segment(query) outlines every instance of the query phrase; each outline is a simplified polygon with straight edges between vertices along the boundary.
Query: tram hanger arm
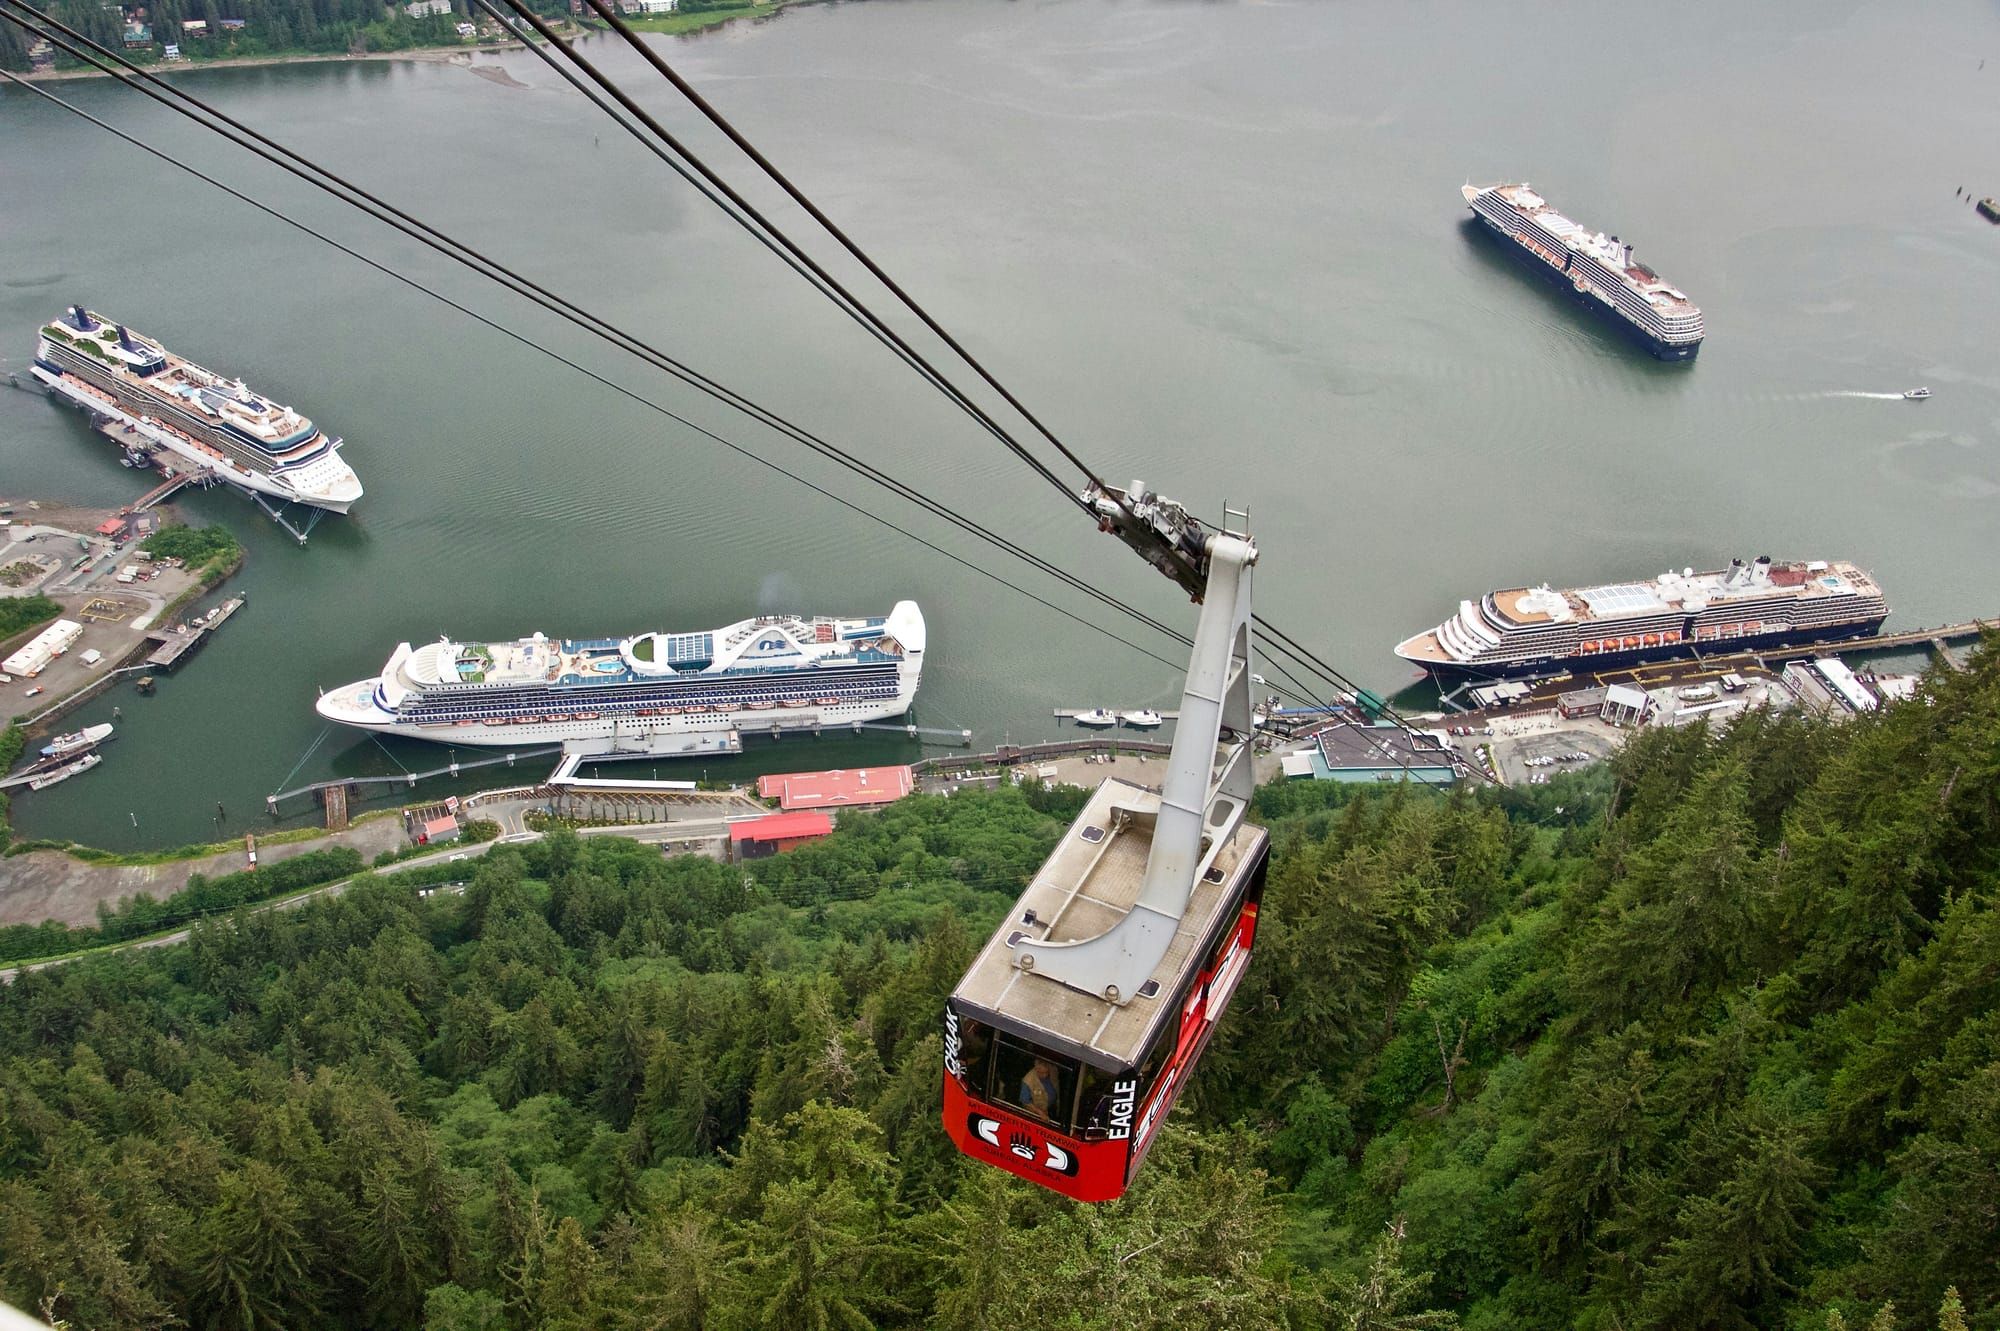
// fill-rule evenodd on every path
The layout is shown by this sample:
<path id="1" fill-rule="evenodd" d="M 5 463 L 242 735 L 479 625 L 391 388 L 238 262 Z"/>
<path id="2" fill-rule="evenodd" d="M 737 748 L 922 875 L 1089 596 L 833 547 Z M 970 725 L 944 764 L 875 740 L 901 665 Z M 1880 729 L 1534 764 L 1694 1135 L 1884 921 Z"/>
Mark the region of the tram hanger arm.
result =
<path id="1" fill-rule="evenodd" d="M 1010 942 L 1016 966 L 1122 1006 L 1136 997 L 1171 945 L 1196 884 L 1234 832 L 1255 792 L 1250 748 L 1255 729 L 1250 678 L 1251 573 L 1258 551 L 1246 535 L 1201 532 L 1177 505 L 1155 499 L 1135 482 L 1136 501 L 1118 511 L 1137 515 L 1145 529 L 1137 534 L 1100 508 L 1101 520 L 1185 587 L 1181 572 L 1202 571 L 1196 597 L 1202 607 L 1158 814 L 1137 900 L 1118 925 L 1093 938 L 1060 943 L 1019 937 Z M 1158 513 L 1179 513 L 1187 525 L 1163 532 L 1148 519 Z M 1199 560 L 1180 563 L 1190 526 L 1201 542 Z"/>

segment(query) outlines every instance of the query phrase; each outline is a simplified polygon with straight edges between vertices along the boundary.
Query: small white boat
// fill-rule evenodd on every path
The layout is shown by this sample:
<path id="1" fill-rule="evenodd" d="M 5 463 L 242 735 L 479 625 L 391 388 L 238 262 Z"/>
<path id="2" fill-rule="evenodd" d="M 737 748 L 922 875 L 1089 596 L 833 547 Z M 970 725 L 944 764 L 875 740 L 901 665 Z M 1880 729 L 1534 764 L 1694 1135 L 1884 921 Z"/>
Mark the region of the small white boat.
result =
<path id="1" fill-rule="evenodd" d="M 30 791 L 40 791 L 91 769 L 102 761 L 101 755 L 94 753 L 88 753 L 78 760 L 31 780 L 29 784 Z"/>
<path id="2" fill-rule="evenodd" d="M 1123 713 L 1121 718 L 1125 725 L 1135 728 L 1147 729 L 1159 727 L 1164 720 L 1159 712 L 1148 709 L 1140 709 Z"/>
<path id="3" fill-rule="evenodd" d="M 1118 715 L 1102 707 L 1078 713 L 1073 718 L 1078 725 L 1087 727 L 1108 728 L 1118 724 Z"/>
<path id="4" fill-rule="evenodd" d="M 108 722 L 58 736 L 40 750 L 41 756 L 53 758 L 64 757 L 90 750 L 112 734 L 114 727 Z"/>
<path id="5" fill-rule="evenodd" d="M 1918 387 L 1913 389 L 1905 391 L 1902 395 L 1905 399 L 1920 399 L 1927 398 L 1932 395 L 1931 390 L 1927 387 Z"/>

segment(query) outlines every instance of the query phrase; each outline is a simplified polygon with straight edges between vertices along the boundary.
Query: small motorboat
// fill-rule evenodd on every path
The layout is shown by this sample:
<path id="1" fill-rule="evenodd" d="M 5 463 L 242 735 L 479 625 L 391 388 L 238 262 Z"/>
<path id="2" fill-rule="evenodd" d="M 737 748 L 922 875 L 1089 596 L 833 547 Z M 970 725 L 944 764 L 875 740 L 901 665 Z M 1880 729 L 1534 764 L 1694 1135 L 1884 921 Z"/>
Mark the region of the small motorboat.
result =
<path id="1" fill-rule="evenodd" d="M 1087 727 L 1106 728 L 1117 725 L 1119 718 L 1115 713 L 1103 708 L 1098 708 L 1078 713 L 1073 718 L 1078 725 Z"/>
<path id="2" fill-rule="evenodd" d="M 57 736 L 40 750 L 43 757 L 56 758 L 69 757 L 92 749 L 112 734 L 114 728 L 109 722 L 84 728 L 78 731 Z"/>
<path id="3" fill-rule="evenodd" d="M 28 784 L 31 791 L 41 791 L 89 770 L 103 761 L 101 755 L 93 752 L 87 753 L 75 761 L 31 780 Z"/>
<path id="4" fill-rule="evenodd" d="M 1931 390 L 1927 387 L 1919 387 L 1906 391 L 1901 395 L 1906 399 L 1923 399 L 1932 396 Z"/>
<path id="5" fill-rule="evenodd" d="M 1130 727 L 1145 729 L 1156 728 L 1162 724 L 1163 718 L 1159 712 L 1148 709 L 1140 709 L 1123 713 L 1121 718 L 1124 724 Z"/>

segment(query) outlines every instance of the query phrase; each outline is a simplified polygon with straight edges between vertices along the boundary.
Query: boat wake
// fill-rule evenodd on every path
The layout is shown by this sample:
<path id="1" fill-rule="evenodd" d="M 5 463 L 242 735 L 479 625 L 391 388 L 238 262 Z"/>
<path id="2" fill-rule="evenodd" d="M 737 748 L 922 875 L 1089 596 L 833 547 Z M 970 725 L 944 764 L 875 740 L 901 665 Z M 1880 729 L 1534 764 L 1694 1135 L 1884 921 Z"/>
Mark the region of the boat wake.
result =
<path id="1" fill-rule="evenodd" d="M 1905 399 L 1905 394 L 1900 392 L 1873 392 L 1837 390 L 1811 395 L 1821 398 L 1834 399 L 1841 398 L 1901 401 Z"/>

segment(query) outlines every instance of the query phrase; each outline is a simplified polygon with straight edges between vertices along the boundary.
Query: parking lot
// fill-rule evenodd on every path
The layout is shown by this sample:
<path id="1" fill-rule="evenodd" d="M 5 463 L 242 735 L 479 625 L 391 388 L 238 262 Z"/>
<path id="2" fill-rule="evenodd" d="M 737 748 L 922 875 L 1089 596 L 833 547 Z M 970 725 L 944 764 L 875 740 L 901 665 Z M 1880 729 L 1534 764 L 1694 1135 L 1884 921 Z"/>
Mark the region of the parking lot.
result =
<path id="1" fill-rule="evenodd" d="M 1496 736 L 1495 752 L 1501 766 L 1503 779 L 1510 784 L 1542 784 L 1559 771 L 1576 769 L 1609 757 L 1630 732 L 1616 729 L 1595 718 L 1564 721 L 1558 718 L 1549 729 L 1532 728 L 1517 736 Z"/>
<path id="2" fill-rule="evenodd" d="M 37 716 L 118 666 L 145 644 L 145 635 L 165 606 L 196 584 L 186 569 L 150 565 L 135 558 L 136 550 L 38 520 L 24 523 L 18 513 L 7 528 L 0 528 L 0 596 L 47 595 L 62 607 L 60 616 L 83 626 L 81 637 L 33 678 L 12 679 L 0 684 L 0 716 Z M 129 566 L 140 569 L 133 583 L 117 582 L 118 571 Z M 35 636 L 30 631 L 9 642 L 9 650 Z M 92 650 L 100 657 L 93 665 L 83 659 Z"/>

